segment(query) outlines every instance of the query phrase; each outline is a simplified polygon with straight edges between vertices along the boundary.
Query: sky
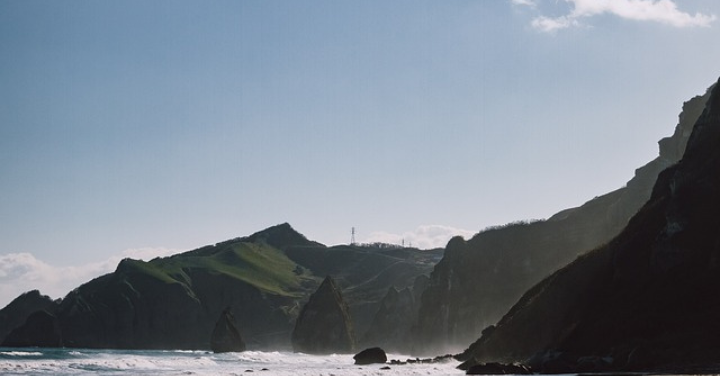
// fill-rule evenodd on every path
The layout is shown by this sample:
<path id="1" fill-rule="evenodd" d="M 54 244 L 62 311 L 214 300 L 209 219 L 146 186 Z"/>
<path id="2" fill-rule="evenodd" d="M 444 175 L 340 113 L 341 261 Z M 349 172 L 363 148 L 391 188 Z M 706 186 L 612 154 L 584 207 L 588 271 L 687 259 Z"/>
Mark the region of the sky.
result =
<path id="1" fill-rule="evenodd" d="M 486 227 L 526 219 L 541 219 L 623 186 L 639 167 L 657 156 L 657 140 L 672 134 L 684 101 L 702 93 L 720 77 L 720 3 L 715 0 L 514 0 L 275 1 L 57 1 L 7 0 L 0 2 L 0 307 L 30 288 L 59 299 L 82 282 L 111 271 L 122 257 L 146 259 L 198 248 L 287 222 L 310 239 L 329 245 L 348 243 L 354 226 L 358 242 L 403 242 L 422 248 L 443 246 L 452 235 L 469 237 Z"/>

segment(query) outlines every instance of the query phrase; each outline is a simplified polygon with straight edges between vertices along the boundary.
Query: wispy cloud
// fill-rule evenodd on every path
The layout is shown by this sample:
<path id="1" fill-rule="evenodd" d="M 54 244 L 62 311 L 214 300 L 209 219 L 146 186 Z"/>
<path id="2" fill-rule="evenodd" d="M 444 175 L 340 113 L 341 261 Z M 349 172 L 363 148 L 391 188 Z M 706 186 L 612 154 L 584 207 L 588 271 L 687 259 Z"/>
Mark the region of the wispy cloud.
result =
<path id="1" fill-rule="evenodd" d="M 166 256 L 179 252 L 178 250 L 163 248 L 140 248 L 126 250 L 105 260 L 76 266 L 60 266 L 48 264 L 29 253 L 16 253 L 0 255 L 0 309 L 22 293 L 30 290 L 37 289 L 53 298 L 61 298 L 74 288 L 91 279 L 110 272 L 114 270 L 121 259 L 129 257 L 135 259 L 149 260 L 155 257 Z"/>
<path id="2" fill-rule="evenodd" d="M 564 0 L 573 7 L 568 14 L 557 17 L 549 17 L 542 15 L 535 18 L 530 24 L 535 28 L 544 32 L 553 32 L 559 30 L 583 25 L 580 20 L 596 16 L 607 14 L 630 20 L 639 21 L 656 22 L 679 28 L 694 27 L 706 27 L 716 20 L 716 16 L 699 13 L 692 14 L 680 11 L 674 1 L 668 0 Z M 513 4 L 522 4 L 525 0 L 513 0 Z"/>
<path id="3" fill-rule="evenodd" d="M 421 225 L 415 229 L 398 234 L 379 231 L 371 233 L 364 241 L 368 243 L 379 242 L 391 244 L 400 244 L 404 243 L 407 247 L 411 245 L 420 249 L 430 249 L 444 247 L 453 236 L 464 236 L 466 239 L 478 232 L 441 225 Z"/>
<path id="4" fill-rule="evenodd" d="M 537 4 L 535 0 L 511 0 L 511 4 L 512 3 L 516 5 L 523 6 L 535 7 Z"/>
<path id="5" fill-rule="evenodd" d="M 573 26 L 579 26 L 580 24 L 576 19 L 569 17 L 565 16 L 554 18 L 541 16 L 536 18 L 531 22 L 532 27 L 544 32 L 552 32 L 560 29 L 564 29 Z"/>

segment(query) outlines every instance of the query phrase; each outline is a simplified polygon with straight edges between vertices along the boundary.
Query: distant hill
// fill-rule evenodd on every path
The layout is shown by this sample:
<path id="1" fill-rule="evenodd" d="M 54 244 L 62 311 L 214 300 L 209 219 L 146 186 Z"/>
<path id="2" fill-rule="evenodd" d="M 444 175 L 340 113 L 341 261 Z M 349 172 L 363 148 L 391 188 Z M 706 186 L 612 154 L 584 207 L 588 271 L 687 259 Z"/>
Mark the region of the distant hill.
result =
<path id="1" fill-rule="evenodd" d="M 50 314 L 36 316 L 46 321 L 51 317 L 59 328 L 63 345 L 68 347 L 109 348 L 207 349 L 214 326 L 225 309 L 229 307 L 249 348 L 262 349 L 288 349 L 290 335 L 301 306 L 327 275 L 332 275 L 346 292 L 353 320 L 365 325 L 369 323 L 381 299 L 390 286 L 401 288 L 411 286 L 417 276 L 427 274 L 441 257 L 442 250 L 422 251 L 415 249 L 356 245 L 331 247 L 309 240 L 286 223 L 246 236 L 169 257 L 155 259 L 147 262 L 129 259 L 122 260 L 114 272 L 89 281 L 71 292 L 62 300 L 40 308 Z M 38 343 L 45 343 L 41 333 L 26 329 L 36 324 L 30 320 L 5 336 L 4 346 L 32 346 Z M 31 310 L 11 310 L 9 305 L 0 314 L 15 312 L 13 322 L 24 322 Z"/>
<path id="2" fill-rule="evenodd" d="M 434 354 L 460 350 L 476 339 L 484 329 L 496 323 L 525 292 L 541 280 L 581 255 L 611 240 L 626 226 L 629 220 L 649 199 L 658 174 L 666 168 L 678 162 L 682 156 L 694 125 L 701 113 L 709 96 L 709 92 L 685 103 L 673 136 L 659 141 L 660 156 L 639 169 L 625 187 L 595 198 L 578 207 L 561 211 L 547 220 L 530 222 L 518 222 L 485 230 L 466 241 L 458 237 L 448 242 L 445 255 L 432 272 L 428 288 L 424 292 L 415 331 L 414 353 Z"/>
<path id="3" fill-rule="evenodd" d="M 489 330 L 464 353 L 464 359 L 474 358 L 480 361 L 530 361 L 537 371 L 567 373 L 590 371 L 644 371 L 678 373 L 717 372 L 720 355 L 720 266 L 720 102 L 720 85 L 716 84 L 702 114 L 695 125 L 682 160 L 662 173 L 655 184 L 651 198 L 632 219 L 619 236 L 548 277 L 528 291 L 501 320 L 495 329 Z"/>

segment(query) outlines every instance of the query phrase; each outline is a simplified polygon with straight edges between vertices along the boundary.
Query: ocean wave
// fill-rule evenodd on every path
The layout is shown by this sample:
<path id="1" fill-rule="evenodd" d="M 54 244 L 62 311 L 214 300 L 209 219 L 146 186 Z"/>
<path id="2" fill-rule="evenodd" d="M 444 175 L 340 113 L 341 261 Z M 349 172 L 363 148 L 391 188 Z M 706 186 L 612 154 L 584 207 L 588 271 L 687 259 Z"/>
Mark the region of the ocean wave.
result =
<path id="1" fill-rule="evenodd" d="M 384 365 L 355 366 L 351 355 L 339 354 L 320 356 L 286 352 L 273 352 L 251 351 L 236 353 L 215 354 L 204 351 L 143 351 L 121 350 L 53 349 L 39 349 L 35 351 L 23 351 L 19 349 L 6 349 L 0 353 L 0 375 L 49 375 L 72 376 L 82 374 L 103 374 L 120 376 L 129 375 L 161 375 L 165 376 L 188 375 L 237 375 L 251 372 L 270 371 L 262 374 L 277 376 L 287 376 L 334 375 L 338 376 L 375 375 L 391 376 L 402 375 L 462 375 L 463 372 L 455 369 L 456 363 L 439 364 Z M 390 369 L 380 369 L 389 365 Z"/>
<path id="2" fill-rule="evenodd" d="M 19 357 L 25 357 L 32 356 L 34 357 L 41 356 L 44 354 L 41 352 L 36 352 L 16 351 L 0 351 L 0 355 L 4 356 Z"/>

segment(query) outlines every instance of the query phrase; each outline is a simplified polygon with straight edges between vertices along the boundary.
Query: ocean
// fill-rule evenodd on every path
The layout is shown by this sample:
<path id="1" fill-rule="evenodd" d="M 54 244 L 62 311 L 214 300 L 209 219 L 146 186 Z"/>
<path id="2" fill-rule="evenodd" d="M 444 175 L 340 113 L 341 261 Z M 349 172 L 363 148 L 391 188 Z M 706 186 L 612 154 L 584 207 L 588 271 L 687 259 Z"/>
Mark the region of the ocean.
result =
<path id="1" fill-rule="evenodd" d="M 400 365 L 382 364 L 355 366 L 351 355 L 336 355 L 319 356 L 285 352 L 268 352 L 252 351 L 218 354 L 202 351 L 120 350 L 23 348 L 0 348 L 0 375 L 197 375 L 245 375 L 258 373 L 265 375 L 349 376 L 354 375 L 463 375 L 464 372 L 456 369 L 458 362 L 454 361 L 424 364 L 419 363 Z M 407 356 L 388 354 L 388 360 L 407 360 Z"/>

